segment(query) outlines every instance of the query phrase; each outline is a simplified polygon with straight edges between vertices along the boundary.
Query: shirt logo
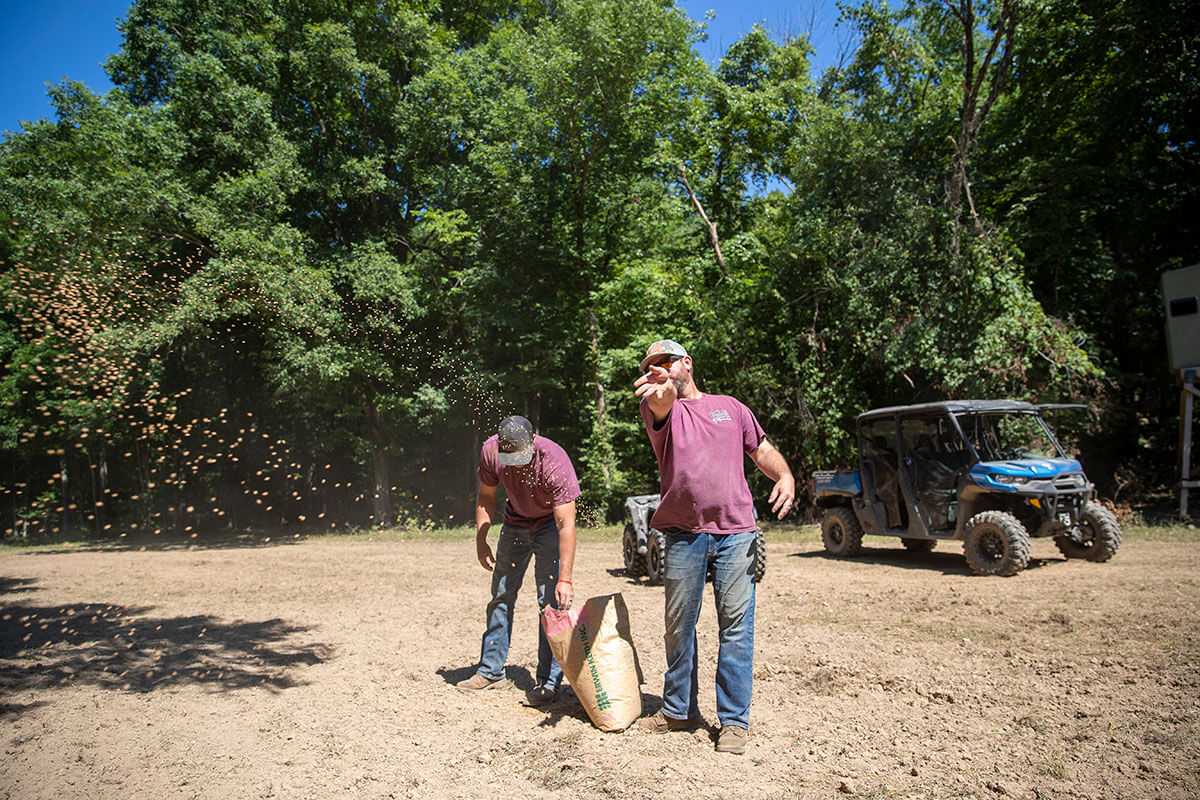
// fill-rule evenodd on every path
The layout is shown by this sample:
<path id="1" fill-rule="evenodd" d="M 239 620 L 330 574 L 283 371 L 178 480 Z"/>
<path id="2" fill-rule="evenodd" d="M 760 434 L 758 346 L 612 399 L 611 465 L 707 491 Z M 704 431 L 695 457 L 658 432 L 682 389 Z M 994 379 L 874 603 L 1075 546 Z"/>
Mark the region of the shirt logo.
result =
<path id="1" fill-rule="evenodd" d="M 727 422 L 731 422 L 732 420 L 731 414 L 727 410 L 721 410 L 710 411 L 710 417 L 713 423 Z"/>

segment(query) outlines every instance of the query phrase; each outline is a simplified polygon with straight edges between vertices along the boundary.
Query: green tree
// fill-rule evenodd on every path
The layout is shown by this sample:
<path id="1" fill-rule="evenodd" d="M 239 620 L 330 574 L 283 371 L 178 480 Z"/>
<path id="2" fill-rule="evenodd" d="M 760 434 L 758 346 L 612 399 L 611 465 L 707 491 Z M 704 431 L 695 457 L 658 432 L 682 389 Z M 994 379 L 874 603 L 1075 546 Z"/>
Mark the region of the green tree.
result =
<path id="1" fill-rule="evenodd" d="M 691 222 L 679 196 L 676 169 L 695 138 L 690 123 L 700 104 L 708 72 L 691 46 L 696 31 L 678 10 L 647 0 L 564 2 L 535 24 L 498 26 L 486 44 L 462 53 L 428 76 L 425 87 L 443 149 L 455 155 L 429 172 L 441 190 L 432 202 L 442 214 L 464 213 L 460 230 L 473 232 L 437 259 L 455 266 L 454 292 L 467 339 L 496 391 L 531 409 L 536 423 L 546 409 L 546 428 L 563 427 L 567 445 L 574 445 L 589 497 L 610 506 L 625 492 L 624 446 L 635 419 L 623 398 L 633 377 L 629 352 L 645 345 L 660 322 L 673 317 L 670 268 L 681 244 L 680 226 Z M 634 296 L 643 301 L 640 307 L 625 306 Z M 624 411 L 614 418 L 614 403 Z"/>
<path id="2" fill-rule="evenodd" d="M 1032 294 L 1016 253 L 984 218 L 971 236 L 959 235 L 959 208 L 951 199 L 956 174 L 965 191 L 968 139 L 985 130 L 982 101 L 964 100 L 962 75 L 976 75 L 996 56 L 974 56 L 964 42 L 995 41 L 983 26 L 963 36 L 961 16 L 946 13 L 942 3 L 913 4 L 898 10 L 871 3 L 847 11 L 846 18 L 858 26 L 861 45 L 846 68 L 829 72 L 805 104 L 805 126 L 794 126 L 782 160 L 782 177 L 796 189 L 789 196 L 773 195 L 760 202 L 755 232 L 762 245 L 756 302 L 737 303 L 752 313 L 741 327 L 752 339 L 742 368 L 755 399 L 790 440 L 800 442 L 801 463 L 825 464 L 848 458 L 853 448 L 847 436 L 855 414 L 873 406 L 950 397 L 998 395 L 1056 399 L 1086 389 L 1095 372 L 1074 330 L 1046 314 Z M 777 353 L 774 365 L 762 365 L 763 355 Z M 974 73 L 963 64 L 981 58 Z"/>
<path id="3" fill-rule="evenodd" d="M 1 435 L 9 510 L 49 526 L 85 521 L 100 532 L 117 516 L 154 529 L 288 522 L 448 517 L 470 492 L 476 450 L 502 415 L 521 411 L 575 455 L 589 501 L 607 517 L 626 494 L 654 488 L 654 464 L 630 389 L 639 355 L 654 338 L 678 338 L 695 354 L 704 388 L 745 398 L 799 472 L 849 458 L 854 414 L 874 405 L 995 394 L 1043 400 L 1102 397 L 1099 363 L 1136 399 L 1112 401 L 1104 424 L 1112 442 L 1162 444 L 1171 388 L 1150 368 L 1161 340 L 1156 274 L 1194 260 L 1196 47 L 1183 7 L 1128 0 L 1109 5 L 982 0 L 867 2 L 843 9 L 858 45 L 848 62 L 813 80 L 808 42 L 751 30 L 710 70 L 693 48 L 704 29 L 661 0 L 515 0 L 289 4 L 271 0 L 144 0 L 131 7 L 109 69 L 119 89 L 101 98 L 69 83 L 55 89 L 58 120 L 38 122 L 0 143 Z M 1116 312 L 1136 334 L 1120 336 L 1108 322 Z"/>
<path id="4" fill-rule="evenodd" d="M 1089 454 L 1118 479 L 1105 481 L 1109 489 L 1121 484 L 1143 492 L 1170 482 L 1178 422 L 1178 378 L 1167 369 L 1159 280 L 1162 272 L 1200 262 L 1195 220 L 1200 219 L 1200 45 L 1195 4 L 1176 2 L 1070 0 L 1057 3 L 1028 3 L 1018 33 L 1015 95 L 998 109 L 999 123 L 983 141 L 980 163 L 985 179 L 979 182 L 980 205 L 1004 226 L 1021 252 L 1035 294 L 1048 311 L 1089 332 L 1089 347 L 1112 377 L 1101 420 L 1105 440 Z"/>
<path id="5" fill-rule="evenodd" d="M 197 324 L 207 331 L 232 319 L 248 319 L 261 329 L 272 354 L 268 372 L 276 391 L 298 409 L 322 409 L 324 414 L 355 425 L 368 453 L 373 522 L 386 525 L 393 518 L 390 464 L 399 451 L 396 428 L 445 409 L 442 388 L 431 384 L 429 339 L 439 337 L 446 324 L 430 314 L 413 257 L 426 237 L 437 239 L 437 226 L 423 226 L 425 203 L 420 194 L 421 170 L 442 155 L 416 151 L 409 145 L 426 139 L 403 124 L 417 118 L 407 110 L 411 82 L 446 52 L 455 36 L 402 2 L 351 6 L 331 2 L 292 7 L 262 0 L 250 3 L 153 1 L 133 6 L 124 25 L 125 47 L 110 62 L 111 75 L 140 103 L 159 103 L 188 138 L 183 166 L 195 195 L 188 214 L 215 254 L 190 283 L 191 291 L 170 320 L 173 325 Z"/>
<path id="6" fill-rule="evenodd" d="M 70 81 L 51 90 L 58 120 L 37 122 L 0 144 L 0 191 L 9 225 L 3 275 L 5 376 L 0 386 L 5 398 L 4 418 L 6 459 L 26 476 L 25 485 L 43 481 L 43 521 L 61 528 L 90 521 L 98 533 L 107 528 L 110 508 L 129 505 L 146 487 L 146 467 L 153 430 L 171 413 L 172 400 L 161 396 L 155 378 L 158 363 L 154 352 L 140 352 L 131 344 L 140 334 L 144 315 L 161 306 L 169 295 L 160 266 L 178 261 L 192 246 L 171 230 L 184 191 L 173 175 L 178 156 L 178 136 L 157 111 L 134 109 L 119 92 L 102 99 Z"/>

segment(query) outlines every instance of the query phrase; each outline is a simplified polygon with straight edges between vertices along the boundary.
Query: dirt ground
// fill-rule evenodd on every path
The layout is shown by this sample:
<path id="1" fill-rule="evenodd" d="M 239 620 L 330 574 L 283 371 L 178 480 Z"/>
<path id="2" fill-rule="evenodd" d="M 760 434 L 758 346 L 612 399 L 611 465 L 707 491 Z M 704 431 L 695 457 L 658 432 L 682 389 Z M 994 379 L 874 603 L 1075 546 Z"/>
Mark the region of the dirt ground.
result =
<path id="1" fill-rule="evenodd" d="M 474 558 L 472 541 L 322 541 L 230 547 L 0 552 L 0 742 L 0 798 L 705 798 L 1194 798 L 1200 795 L 1200 543 L 1127 540 L 1111 564 L 1064 561 L 1050 541 L 1035 540 L 1031 568 L 1011 579 L 971 577 L 954 542 L 928 554 L 910 554 L 879 538 L 855 561 L 830 560 L 808 533 L 769 544 L 767 575 L 759 588 L 752 737 L 744 757 L 714 753 L 712 729 L 655 736 L 637 729 L 605 734 L 594 728 L 569 690 L 545 711 L 522 705 L 536 661 L 535 608 L 530 585 L 522 593 L 507 673 L 513 686 L 476 697 L 451 687 L 472 672 L 479 650 L 489 580 Z M 581 543 L 575 581 L 579 597 L 623 592 L 644 674 L 644 713 L 657 710 L 662 686 L 662 590 L 623 577 L 619 543 Z M 716 623 L 709 601 L 700 620 L 701 711 L 713 727 Z"/>

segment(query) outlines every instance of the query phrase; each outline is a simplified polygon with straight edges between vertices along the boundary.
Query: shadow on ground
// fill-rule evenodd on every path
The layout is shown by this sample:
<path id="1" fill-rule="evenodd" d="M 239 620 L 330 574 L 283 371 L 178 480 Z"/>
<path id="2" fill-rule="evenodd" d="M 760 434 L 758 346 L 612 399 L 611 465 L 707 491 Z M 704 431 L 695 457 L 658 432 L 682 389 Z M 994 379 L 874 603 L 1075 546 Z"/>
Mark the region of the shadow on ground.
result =
<path id="1" fill-rule="evenodd" d="M 23 593 L 27 593 L 37 591 L 37 581 L 33 579 L 12 578 L 3 576 L 0 576 L 0 595 Z"/>
<path id="2" fill-rule="evenodd" d="M 589 725 L 593 724 L 582 704 L 568 682 L 564 679 L 558 690 L 555 700 L 547 704 L 533 707 L 547 715 L 538 724 L 542 727 L 556 727 L 563 719 L 572 719 Z M 534 677 L 526 667 L 505 666 L 505 675 L 508 681 L 521 692 L 525 692 L 534 686 Z M 468 678 L 475 673 L 477 667 L 473 665 L 468 667 L 448 668 L 437 669 L 437 673 L 450 686 Z M 661 699 L 659 695 L 641 692 L 642 716 L 646 716 L 661 706 Z"/>
<path id="3" fill-rule="evenodd" d="M 637 577 L 630 575 L 629 571 L 623 567 L 608 568 L 606 571 L 611 577 L 626 579 L 626 583 L 631 586 L 653 587 L 657 586 L 661 587 L 661 584 L 652 584 L 643 576 Z"/>
<path id="4" fill-rule="evenodd" d="M 303 683 L 294 675 L 296 668 L 322 663 L 330 658 L 329 646 L 297 641 L 309 629 L 278 619 L 250 622 L 225 622 L 208 615 L 153 617 L 152 608 L 97 604 L 71 604 L 51 607 L 18 602 L 0 607 L 0 694 L 70 685 L 87 684 L 109 689 L 142 693 L 188 685 L 202 685 L 217 692 L 258 687 L 277 692 Z M 5 578 L 3 589 L 8 594 L 12 585 L 23 586 L 31 582 Z M 3 704 L 0 715 L 18 712 L 24 707 Z"/>
<path id="5" fill-rule="evenodd" d="M 565 719 L 573 720 L 588 725 L 594 725 L 577 696 L 568 684 L 564 683 L 559 689 L 556 700 L 538 709 L 547 715 L 538 723 L 539 727 L 556 727 Z M 661 699 L 659 695 L 641 692 L 641 713 L 638 719 L 651 715 L 661 706 Z M 639 720 L 634 720 L 626 730 L 637 726 Z"/>
<path id="6" fill-rule="evenodd" d="M 961 542 L 950 542 L 943 546 L 957 546 L 957 551 L 914 552 L 903 549 L 864 547 L 858 555 L 847 558 L 833 556 L 822 550 L 815 550 L 793 553 L 788 557 L 807 559 L 826 559 L 832 564 L 850 562 L 873 564 L 895 567 L 908 570 L 921 570 L 936 571 L 946 575 L 956 575 L 969 576 L 973 574 L 961 551 Z M 1030 558 L 1025 570 L 1032 570 L 1059 563 L 1064 563 L 1063 559 Z"/>

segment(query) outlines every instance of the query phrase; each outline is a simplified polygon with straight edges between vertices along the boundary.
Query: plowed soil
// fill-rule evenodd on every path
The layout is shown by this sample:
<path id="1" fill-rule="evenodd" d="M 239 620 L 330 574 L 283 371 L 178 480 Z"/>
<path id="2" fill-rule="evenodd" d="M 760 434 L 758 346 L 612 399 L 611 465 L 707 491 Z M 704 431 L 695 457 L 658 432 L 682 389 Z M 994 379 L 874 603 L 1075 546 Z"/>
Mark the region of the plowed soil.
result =
<path id="1" fill-rule="evenodd" d="M 530 585 L 522 591 L 508 670 L 510 685 L 474 696 L 451 685 L 471 674 L 478 654 L 489 585 L 470 540 L 323 540 L 222 547 L 178 546 L 6 551 L 0 554 L 0 742 L 0 798 L 712 798 L 1194 798 L 1200 795 L 1200 544 L 1128 538 L 1113 562 L 1101 564 L 1065 560 L 1048 540 L 1035 540 L 1030 568 L 1010 579 L 972 577 L 956 544 L 915 555 L 875 539 L 857 560 L 830 560 L 809 529 L 769 543 L 767 574 L 759 586 L 754 701 L 749 749 L 743 756 L 714 753 L 716 625 L 710 601 L 702 614 L 700 700 L 708 729 L 655 735 L 637 729 L 605 734 L 593 727 L 569 689 L 543 711 L 522 705 L 534 671 L 536 609 Z M 575 581 L 578 597 L 623 592 L 643 672 L 644 714 L 657 710 L 662 686 L 662 589 L 623 576 L 619 543 L 581 543 Z"/>

